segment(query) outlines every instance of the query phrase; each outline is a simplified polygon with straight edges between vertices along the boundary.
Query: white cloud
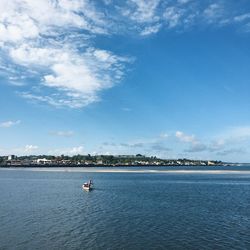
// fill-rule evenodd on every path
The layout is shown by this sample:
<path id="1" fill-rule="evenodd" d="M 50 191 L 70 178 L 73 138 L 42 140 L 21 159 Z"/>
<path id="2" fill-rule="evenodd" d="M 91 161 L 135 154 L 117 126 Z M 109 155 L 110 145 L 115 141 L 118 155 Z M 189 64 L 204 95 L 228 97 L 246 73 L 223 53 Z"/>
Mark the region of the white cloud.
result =
<path id="1" fill-rule="evenodd" d="M 180 141 L 190 143 L 196 142 L 195 136 L 193 135 L 187 135 L 184 133 L 180 131 L 176 131 L 175 135 Z"/>
<path id="2" fill-rule="evenodd" d="M 34 70 L 38 67 L 44 71 L 49 71 L 49 74 L 43 74 L 41 83 L 43 86 L 55 89 L 61 93 L 60 98 L 56 99 L 54 94 L 53 98 L 54 102 L 59 106 L 67 105 L 67 103 L 75 103 L 78 105 L 68 105 L 71 107 L 81 107 L 98 100 L 98 93 L 102 90 L 112 87 L 116 82 L 120 81 L 124 74 L 124 63 L 130 62 L 129 58 L 117 56 L 110 52 L 105 50 L 101 50 L 93 48 L 88 48 L 84 53 L 80 53 L 74 49 L 63 45 L 61 48 L 56 48 L 49 46 L 41 48 L 31 46 L 26 44 L 16 48 L 10 48 L 10 55 L 13 61 L 18 64 L 28 68 L 34 68 Z M 29 97 L 38 95 L 29 93 Z M 49 98 L 44 96 L 45 101 Z M 62 94 L 64 95 L 62 99 Z"/>
<path id="3" fill-rule="evenodd" d="M 160 29 L 161 28 L 161 24 L 156 24 L 154 25 L 145 27 L 141 32 L 140 34 L 143 36 L 146 36 L 157 33 Z"/>
<path id="4" fill-rule="evenodd" d="M 160 137 L 164 139 L 168 138 L 169 136 L 170 135 L 166 133 L 162 133 L 161 135 L 160 133 Z"/>
<path id="5" fill-rule="evenodd" d="M 183 132 L 179 131 L 176 131 L 175 135 L 178 140 L 185 143 L 189 144 L 189 148 L 185 150 L 184 151 L 184 152 L 193 153 L 202 152 L 208 149 L 207 145 L 199 140 L 193 135 L 188 135 Z"/>
<path id="6" fill-rule="evenodd" d="M 55 136 L 64 137 L 70 137 L 74 135 L 74 132 L 72 131 L 51 131 L 50 134 Z"/>
<path id="7" fill-rule="evenodd" d="M 34 73 L 33 85 L 24 93 L 20 95 L 34 101 L 42 101 L 58 107 L 63 106 L 67 106 L 73 108 L 79 108 L 99 100 L 100 92 L 113 86 L 123 78 L 126 63 L 131 62 L 128 58 L 118 56 L 107 50 L 102 50 L 92 47 L 89 42 L 90 34 L 105 34 L 109 25 L 103 14 L 95 9 L 94 5 L 87 0 L 77 0 L 73 1 L 69 0 L 52 1 L 48 0 L 20 0 L 12 1 L 3 0 L 0 4 L 0 41 L 2 50 L 5 54 L 13 63 L 19 67 L 19 71 L 10 75 L 12 84 L 17 85 L 21 85 L 19 75 L 25 75 L 31 69 Z M 40 86 L 39 93 L 34 92 L 33 86 Z"/>
<path id="8" fill-rule="evenodd" d="M 146 36 L 157 33 L 162 28 L 174 30 L 178 28 L 178 31 L 182 31 L 187 30 L 195 26 L 204 26 L 211 25 L 219 27 L 232 24 L 234 21 L 234 16 L 237 11 L 233 13 L 230 8 L 225 2 L 221 1 L 219 3 L 215 1 L 207 1 L 203 2 L 188 0 L 167 1 L 135 0 L 129 0 L 127 5 L 121 5 L 120 8 L 122 15 L 128 18 L 131 22 L 129 29 L 138 32 L 142 36 Z M 248 18 L 248 15 L 237 18 L 242 19 Z"/>
<path id="9" fill-rule="evenodd" d="M 47 153 L 49 154 L 58 155 L 63 155 L 61 154 L 68 155 L 72 156 L 73 155 L 84 154 L 84 147 L 82 146 L 77 146 L 75 147 L 67 148 L 57 149 L 51 150 Z"/>
<path id="10" fill-rule="evenodd" d="M 120 143 L 108 142 L 103 143 L 102 149 L 109 150 L 115 154 L 119 153 L 122 154 L 125 152 L 129 154 L 141 153 L 148 155 L 156 155 L 160 157 L 167 158 L 177 158 L 208 159 L 215 159 L 222 160 L 235 159 L 236 156 L 242 156 L 247 154 L 250 143 L 250 126 L 239 126 L 226 129 L 223 130 L 223 133 L 200 138 L 194 135 L 187 134 L 181 131 L 176 131 L 175 133 L 161 134 L 154 138 L 145 138 L 140 140 L 138 139 L 133 141 Z M 183 142 L 181 143 L 176 143 L 176 141 Z"/>
<path id="11" fill-rule="evenodd" d="M 27 38 L 32 38 L 36 37 L 40 34 L 52 34 L 60 28 L 68 28 L 73 27 L 87 30 L 94 33 L 105 32 L 104 29 L 105 23 L 102 19 L 102 14 L 97 12 L 91 4 L 86 0 L 85 1 L 79 0 L 61 0 L 57 1 L 43 0 L 32 1 L 34 0 L 14 0 L 16 1 L 1 0 L 0 7 L 0 12 L 1 14 L 0 21 L 5 27 L 5 33 L 8 38 L 9 30 L 12 30 L 9 37 L 11 41 L 20 40 Z M 0 39 L 6 39 L 6 37 Z"/>
<path id="12" fill-rule="evenodd" d="M 250 19 L 250 13 L 246 13 L 246 14 L 239 15 L 234 17 L 234 20 L 237 22 L 242 22 Z"/>
<path id="13" fill-rule="evenodd" d="M 84 150 L 83 146 L 77 146 L 79 147 L 74 147 L 72 148 L 68 151 L 70 155 L 81 154 L 83 153 L 83 148 Z"/>
<path id="14" fill-rule="evenodd" d="M 160 0 L 129 0 L 129 9 L 125 9 L 127 10 L 123 12 L 124 15 L 129 16 L 130 19 L 140 23 L 149 23 L 154 22 L 159 20 L 159 18 L 156 11 L 158 6 L 160 2 Z"/>
<path id="15" fill-rule="evenodd" d="M 21 121 L 19 120 L 15 121 L 9 121 L 1 122 L 0 125 L 1 128 L 7 128 L 20 124 Z"/>
<path id="16" fill-rule="evenodd" d="M 220 138 L 225 141 L 232 141 L 237 142 L 246 141 L 250 141 L 250 126 L 234 126 L 236 127 L 231 127 L 225 130 L 223 133 L 219 135 L 219 139 Z"/>
<path id="17" fill-rule="evenodd" d="M 64 48 L 64 52 L 57 48 L 37 48 L 25 46 L 22 46 L 18 48 L 10 50 L 10 55 L 15 62 L 30 68 L 39 66 L 51 71 L 49 72 L 51 73 L 43 75 L 41 84 L 45 87 L 57 90 L 57 95 L 49 96 L 43 96 L 43 100 L 48 102 L 51 104 L 55 103 L 55 106 L 83 107 L 99 99 L 98 95 L 100 91 L 111 87 L 123 77 L 124 63 L 129 62 L 129 59 L 124 57 L 119 57 L 107 51 L 90 48 L 84 53 L 80 54 L 69 48 Z M 27 95 L 22 95 L 25 97 L 40 100 L 35 93 L 30 93 Z M 61 95 L 58 97 L 58 92 Z"/>
<path id="18" fill-rule="evenodd" d="M 38 146 L 34 145 L 27 145 L 22 149 L 19 150 L 22 151 L 26 153 L 30 153 L 37 150 L 38 148 Z"/>
<path id="19" fill-rule="evenodd" d="M 12 154 L 17 155 L 26 155 L 30 154 L 37 153 L 37 151 L 39 148 L 38 146 L 30 144 L 27 144 L 27 145 L 19 147 L 13 148 L 3 148 L 0 150 L 2 153 L 2 155 L 8 155 Z"/>
<path id="20" fill-rule="evenodd" d="M 230 152 L 234 153 L 247 152 L 242 148 L 248 148 L 250 143 L 250 126 L 239 126 L 237 127 L 233 127 L 224 129 L 223 133 L 215 135 L 211 138 L 207 138 L 207 140 L 201 140 L 197 138 L 193 135 L 187 135 L 182 132 L 178 131 L 176 133 L 176 137 L 181 141 L 189 144 L 189 148 L 184 152 L 193 153 L 198 152 L 202 152 L 206 151 L 206 152 L 223 156 L 231 154 Z"/>
<path id="21" fill-rule="evenodd" d="M 223 22 L 224 17 L 223 8 L 220 4 L 216 3 L 212 3 L 204 10 L 203 14 L 208 23 L 218 22 L 219 19 L 222 19 L 219 23 Z"/>
<path id="22" fill-rule="evenodd" d="M 45 95 L 34 94 L 26 92 L 21 92 L 20 95 L 21 96 L 32 102 L 36 102 L 47 103 L 57 108 L 64 107 L 77 108 L 81 108 L 86 106 L 94 102 L 98 101 L 97 96 L 96 98 L 89 96 L 88 97 L 83 99 L 80 95 L 71 93 L 72 94 L 68 93 L 69 98 L 67 99 L 65 95 L 61 95 L 58 93 L 51 96 Z M 70 98 L 71 94 L 73 98 Z"/>
<path id="23" fill-rule="evenodd" d="M 163 15 L 164 19 L 167 21 L 168 25 L 169 28 L 173 28 L 177 26 L 180 23 L 182 15 L 184 14 L 184 11 L 181 9 L 174 7 L 167 7 Z"/>
<path id="24" fill-rule="evenodd" d="M 162 29 L 185 29 L 194 25 L 217 25 L 243 22 L 249 18 L 249 13 L 238 15 L 236 10 L 233 15 L 223 2 L 209 1 L 209 5 L 195 1 L 187 0 L 168 1 L 158 0 L 126 0 L 113 5 L 111 0 L 103 0 L 105 4 L 100 5 L 96 2 L 88 0 L 0 0 L 0 63 L 1 75 L 5 76 L 9 83 L 18 87 L 26 86 L 25 90 L 20 91 L 20 95 L 30 100 L 42 102 L 58 107 L 80 108 L 100 100 L 101 92 L 116 85 L 125 76 L 127 64 L 134 61 L 125 56 L 119 56 L 107 50 L 96 48 L 94 44 L 96 36 L 105 35 L 111 35 L 115 33 L 129 34 L 137 32 L 139 36 L 146 37 L 157 33 Z M 34 90 L 38 85 L 39 91 Z"/>

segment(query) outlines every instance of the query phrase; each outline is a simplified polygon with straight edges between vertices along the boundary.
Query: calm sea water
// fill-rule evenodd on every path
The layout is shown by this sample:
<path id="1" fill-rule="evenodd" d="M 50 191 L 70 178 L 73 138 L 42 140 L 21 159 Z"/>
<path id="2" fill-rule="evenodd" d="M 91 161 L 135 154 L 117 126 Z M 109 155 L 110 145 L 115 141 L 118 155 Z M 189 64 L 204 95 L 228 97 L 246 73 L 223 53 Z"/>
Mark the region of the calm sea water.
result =
<path id="1" fill-rule="evenodd" d="M 15 170 L 0 170 L 0 249 L 250 249 L 250 168 L 245 168 L 249 172 L 220 174 L 180 173 L 163 173 L 159 172 L 151 173 L 144 172 L 118 173 L 64 172 L 42 172 Z M 81 190 L 81 184 L 90 178 L 94 179 L 95 190 L 88 192 Z"/>

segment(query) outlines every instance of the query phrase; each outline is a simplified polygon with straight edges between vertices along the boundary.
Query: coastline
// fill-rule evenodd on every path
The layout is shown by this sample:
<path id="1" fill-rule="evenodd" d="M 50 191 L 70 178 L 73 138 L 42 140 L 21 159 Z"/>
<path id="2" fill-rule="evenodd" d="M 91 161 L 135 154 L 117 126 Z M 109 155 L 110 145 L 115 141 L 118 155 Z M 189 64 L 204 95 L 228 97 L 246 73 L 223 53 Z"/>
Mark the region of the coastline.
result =
<path id="1" fill-rule="evenodd" d="M 149 167 L 140 169 L 131 167 L 124 168 L 120 167 L 107 167 L 103 168 L 99 167 L 55 167 L 57 168 L 49 167 L 1 167 L 0 170 L 16 171 L 20 171 L 43 172 L 59 172 L 82 173 L 136 173 L 141 174 L 139 173 L 146 174 L 250 174 L 250 166 L 249 170 L 227 169 L 193 169 L 195 168 L 189 169 L 178 169 L 173 167 L 172 169 L 158 169 L 150 169 Z"/>

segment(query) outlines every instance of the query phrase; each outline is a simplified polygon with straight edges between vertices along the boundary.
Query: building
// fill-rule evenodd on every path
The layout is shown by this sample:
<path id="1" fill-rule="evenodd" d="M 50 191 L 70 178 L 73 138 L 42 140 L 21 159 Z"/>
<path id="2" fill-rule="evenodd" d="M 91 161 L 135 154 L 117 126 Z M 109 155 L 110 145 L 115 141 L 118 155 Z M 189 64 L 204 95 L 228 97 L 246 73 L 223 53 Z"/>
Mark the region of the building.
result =
<path id="1" fill-rule="evenodd" d="M 16 156 L 14 155 L 9 155 L 8 157 L 8 161 L 10 161 L 16 159 Z"/>
<path id="2" fill-rule="evenodd" d="M 37 164 L 50 164 L 51 162 L 52 161 L 45 158 L 41 158 L 43 159 L 38 159 L 36 160 Z"/>

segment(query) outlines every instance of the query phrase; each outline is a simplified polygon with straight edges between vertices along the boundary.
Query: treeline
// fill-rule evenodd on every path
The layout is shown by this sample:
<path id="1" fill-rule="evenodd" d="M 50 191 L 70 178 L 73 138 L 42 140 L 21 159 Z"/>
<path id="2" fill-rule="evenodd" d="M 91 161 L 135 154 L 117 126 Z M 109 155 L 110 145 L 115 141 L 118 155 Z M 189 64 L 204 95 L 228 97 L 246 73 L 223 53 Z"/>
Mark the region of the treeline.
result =
<path id="1" fill-rule="evenodd" d="M 221 165 L 226 164 L 220 161 L 213 161 L 195 160 L 185 159 L 187 158 L 181 159 L 161 159 L 154 156 L 149 157 L 140 154 L 134 155 L 92 155 L 88 154 L 86 155 L 82 155 L 78 154 L 73 156 L 62 155 L 58 156 L 50 155 L 41 155 L 19 156 L 12 156 L 10 161 L 7 156 L 0 157 L 0 164 L 2 165 L 9 164 L 13 165 L 18 164 L 24 165 L 30 164 L 34 164 L 40 159 L 44 159 L 48 160 L 52 164 L 67 164 L 72 165 L 70 164 L 101 165 L 196 165 L 194 166 L 201 165 Z M 50 164 L 47 161 L 46 164 Z"/>
<path id="2" fill-rule="evenodd" d="M 134 155 L 92 155 L 88 154 L 86 155 L 82 155 L 78 154 L 78 155 L 71 156 L 65 155 L 56 156 L 52 155 L 39 155 L 21 156 L 17 156 L 14 158 L 15 160 L 26 161 L 34 161 L 38 159 L 45 159 L 58 162 L 63 161 L 69 161 L 73 163 L 80 162 L 88 162 L 97 163 L 101 161 L 105 164 L 116 164 L 121 162 L 126 163 L 131 163 L 135 161 L 147 161 L 152 162 L 156 160 L 160 160 L 155 157 L 156 156 L 148 157 L 140 154 Z M 2 162 L 7 160 L 7 156 L 0 158 L 0 163 L 2 158 Z"/>

